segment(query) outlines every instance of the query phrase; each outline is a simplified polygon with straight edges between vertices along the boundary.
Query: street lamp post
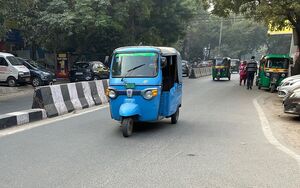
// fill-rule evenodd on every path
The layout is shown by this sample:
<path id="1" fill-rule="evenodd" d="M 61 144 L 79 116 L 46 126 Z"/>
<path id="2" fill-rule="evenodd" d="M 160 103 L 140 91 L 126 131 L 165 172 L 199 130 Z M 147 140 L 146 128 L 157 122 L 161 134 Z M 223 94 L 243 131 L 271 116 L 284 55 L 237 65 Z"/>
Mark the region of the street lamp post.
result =
<path id="1" fill-rule="evenodd" d="M 220 28 L 219 43 L 218 52 L 218 56 L 222 55 L 221 54 L 221 49 L 222 37 L 223 23 L 223 18 L 221 18 Z"/>

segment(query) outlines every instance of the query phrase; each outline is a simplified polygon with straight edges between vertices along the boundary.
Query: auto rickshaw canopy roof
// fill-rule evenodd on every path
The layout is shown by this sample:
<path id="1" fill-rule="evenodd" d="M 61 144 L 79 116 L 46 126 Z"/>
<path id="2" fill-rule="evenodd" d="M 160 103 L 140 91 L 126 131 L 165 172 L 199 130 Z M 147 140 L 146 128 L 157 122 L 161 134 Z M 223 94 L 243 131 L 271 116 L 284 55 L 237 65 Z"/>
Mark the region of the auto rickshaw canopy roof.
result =
<path id="1" fill-rule="evenodd" d="M 263 56 L 262 60 L 263 59 L 267 59 L 278 58 L 291 59 L 291 57 L 287 54 L 270 54 Z"/>
<path id="2" fill-rule="evenodd" d="M 143 52 L 154 52 L 162 54 L 162 56 L 168 56 L 179 55 L 179 53 L 175 48 L 167 47 L 163 47 L 145 46 L 129 46 L 127 47 L 123 47 L 119 48 L 114 51 L 116 53 L 126 53 Z"/>

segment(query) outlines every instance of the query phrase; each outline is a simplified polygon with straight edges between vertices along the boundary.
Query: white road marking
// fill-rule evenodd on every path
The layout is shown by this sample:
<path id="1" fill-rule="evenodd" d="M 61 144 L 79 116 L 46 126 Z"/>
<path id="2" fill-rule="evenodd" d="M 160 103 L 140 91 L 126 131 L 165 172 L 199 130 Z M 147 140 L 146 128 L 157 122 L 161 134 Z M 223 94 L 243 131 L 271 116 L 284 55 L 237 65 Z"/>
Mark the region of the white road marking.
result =
<path id="1" fill-rule="evenodd" d="M 67 114 L 53 118 L 40 121 L 32 123 L 14 127 L 2 130 L 1 132 L 0 130 L 0 138 L 6 136 L 21 132 L 32 129 L 38 127 L 53 123 L 72 118 L 83 115 L 89 113 L 104 109 L 109 107 L 108 103 L 107 105 L 103 105 L 95 107 L 82 110 L 73 112 L 74 113 Z"/>
<path id="2" fill-rule="evenodd" d="M 260 119 L 263 132 L 267 140 L 278 149 L 285 153 L 291 157 L 296 160 L 300 168 L 300 155 L 291 150 L 283 145 L 275 138 L 273 134 L 268 120 L 263 110 L 259 104 L 258 103 L 256 98 L 255 100 L 254 98 L 253 103 L 258 113 Z"/>

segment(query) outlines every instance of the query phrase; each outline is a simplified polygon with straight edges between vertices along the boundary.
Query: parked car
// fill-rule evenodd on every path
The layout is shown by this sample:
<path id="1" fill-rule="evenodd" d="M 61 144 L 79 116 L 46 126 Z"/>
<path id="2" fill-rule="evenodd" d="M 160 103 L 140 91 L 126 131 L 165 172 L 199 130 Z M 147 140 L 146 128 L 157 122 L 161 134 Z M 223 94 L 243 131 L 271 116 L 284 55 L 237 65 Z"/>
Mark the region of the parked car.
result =
<path id="1" fill-rule="evenodd" d="M 69 74 L 69 78 L 71 82 L 82 81 L 98 80 L 103 79 L 107 79 L 109 76 L 109 70 L 102 62 L 98 61 L 93 61 L 89 62 L 78 62 L 73 65 Z"/>
<path id="2" fill-rule="evenodd" d="M 17 85 L 18 84 L 25 84 L 29 82 L 30 82 L 30 72 L 16 57 L 11 54 L 7 53 L 1 53 L 0 51 L 0 82 L 2 82 L 6 83 L 11 87 L 13 87 Z"/>
<path id="3" fill-rule="evenodd" d="M 289 114 L 300 115 L 300 88 L 298 88 L 286 96 L 283 102 L 284 106 L 284 112 Z"/>
<path id="4" fill-rule="evenodd" d="M 189 74 L 190 66 L 188 62 L 189 61 L 183 60 L 182 61 L 182 74 L 186 75 L 188 78 Z"/>
<path id="5" fill-rule="evenodd" d="M 279 85 L 280 86 L 284 85 L 285 84 L 287 83 L 285 82 L 289 82 L 296 79 L 300 79 L 300 75 L 296 75 L 288 77 L 284 79 L 283 79 Z"/>
<path id="6" fill-rule="evenodd" d="M 288 85 L 294 80 L 300 79 L 300 75 L 293 75 L 295 76 L 291 76 L 286 78 L 282 80 L 277 88 L 278 91 L 280 88 L 280 87 Z"/>
<path id="7" fill-rule="evenodd" d="M 295 89 L 300 87 L 300 79 L 295 79 L 297 80 L 291 80 L 284 83 L 284 84 L 277 88 L 278 92 L 278 96 L 281 97 L 285 97 L 287 94 Z"/>
<path id="8" fill-rule="evenodd" d="M 40 86 L 54 84 L 52 83 L 56 82 L 56 77 L 54 73 L 48 70 L 42 66 L 31 60 L 27 59 L 19 58 L 18 56 L 18 60 L 26 67 L 30 70 L 31 77 L 31 81 L 30 81 L 33 87 L 36 87 Z"/>

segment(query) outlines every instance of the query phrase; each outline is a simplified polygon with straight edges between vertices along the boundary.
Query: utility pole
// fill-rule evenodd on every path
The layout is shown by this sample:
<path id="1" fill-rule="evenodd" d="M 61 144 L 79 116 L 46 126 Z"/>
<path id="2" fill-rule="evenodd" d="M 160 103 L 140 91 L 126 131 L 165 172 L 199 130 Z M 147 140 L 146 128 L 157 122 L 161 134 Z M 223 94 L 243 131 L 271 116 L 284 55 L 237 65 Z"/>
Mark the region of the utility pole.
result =
<path id="1" fill-rule="evenodd" d="M 221 54 L 221 49 L 222 37 L 223 23 L 223 18 L 221 18 L 220 29 L 219 43 L 218 52 L 218 56 L 222 55 Z"/>

